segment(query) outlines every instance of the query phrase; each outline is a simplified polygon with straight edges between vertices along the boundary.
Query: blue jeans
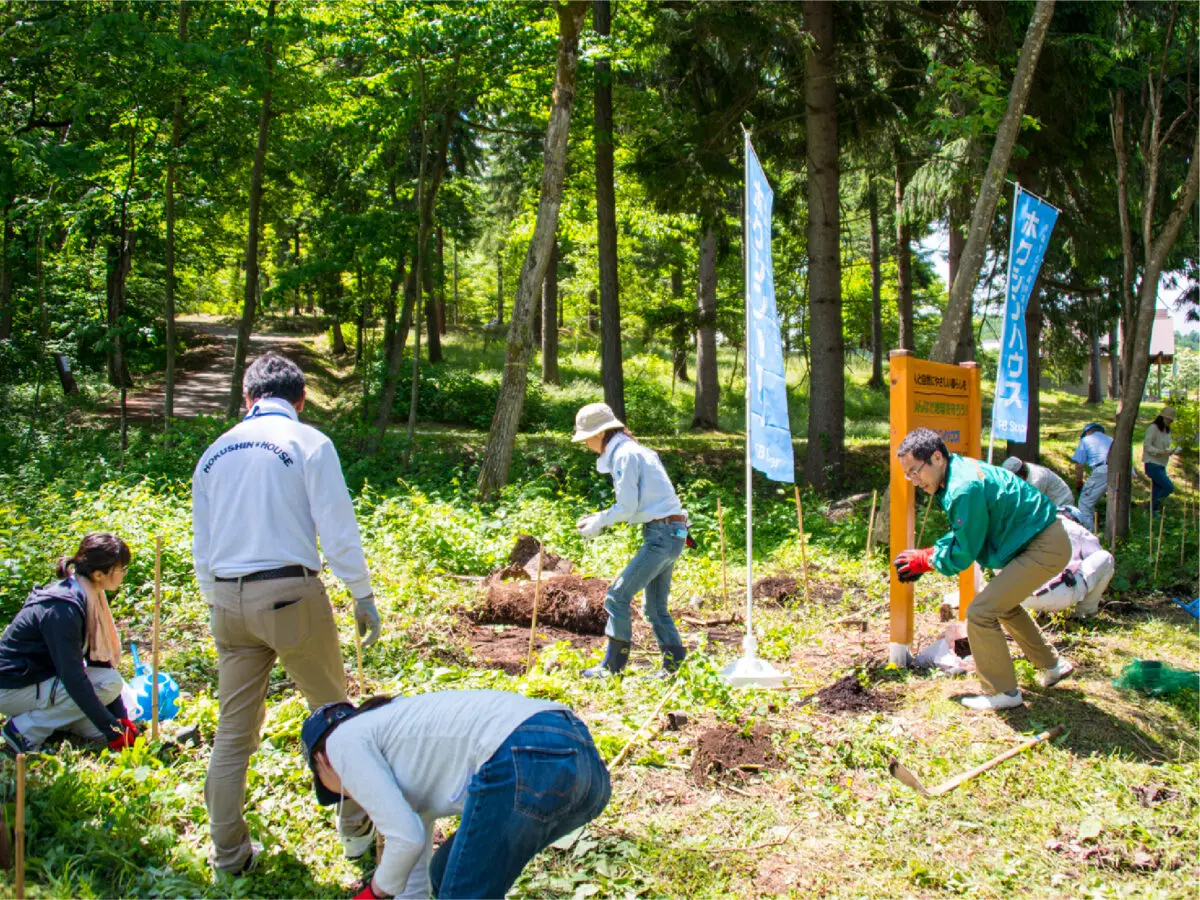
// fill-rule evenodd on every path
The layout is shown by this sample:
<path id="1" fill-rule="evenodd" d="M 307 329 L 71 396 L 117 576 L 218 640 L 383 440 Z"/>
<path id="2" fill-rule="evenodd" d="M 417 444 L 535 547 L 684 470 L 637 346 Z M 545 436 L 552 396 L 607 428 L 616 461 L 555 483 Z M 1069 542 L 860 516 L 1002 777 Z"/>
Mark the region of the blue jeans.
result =
<path id="1" fill-rule="evenodd" d="M 1148 462 L 1144 466 L 1145 472 L 1152 482 L 1152 511 L 1157 512 L 1161 505 L 1161 501 L 1173 493 L 1174 489 L 1173 484 L 1164 466 Z"/>
<path id="2" fill-rule="evenodd" d="M 609 775 L 585 725 L 569 711 L 555 710 L 537 713 L 512 732 L 491 758 L 476 773 L 469 784 L 459 829 L 440 846 L 430 862 L 429 872 L 434 898 L 503 898 L 530 859 L 554 841 L 598 816 L 605 807 L 611 795 Z"/>
<path id="3" fill-rule="evenodd" d="M 677 647 L 683 644 L 667 607 L 674 564 L 685 547 L 687 531 L 685 523 L 651 522 L 643 525 L 643 544 L 619 577 L 610 586 L 605 597 L 605 608 L 609 616 L 605 635 L 616 640 L 632 641 L 631 602 L 636 593 L 644 590 L 644 611 L 660 647 Z"/>

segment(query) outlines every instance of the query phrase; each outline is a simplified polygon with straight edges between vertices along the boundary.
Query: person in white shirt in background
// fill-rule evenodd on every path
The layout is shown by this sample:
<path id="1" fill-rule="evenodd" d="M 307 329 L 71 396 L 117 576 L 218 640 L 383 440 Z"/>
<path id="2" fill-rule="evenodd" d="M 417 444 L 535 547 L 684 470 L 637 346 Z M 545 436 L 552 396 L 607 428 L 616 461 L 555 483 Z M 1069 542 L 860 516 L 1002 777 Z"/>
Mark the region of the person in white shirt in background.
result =
<path id="1" fill-rule="evenodd" d="M 1033 595 L 1021 603 L 1029 611 L 1062 612 L 1073 609 L 1072 618 L 1085 618 L 1097 613 L 1104 592 L 1112 578 L 1115 570 L 1115 560 L 1111 553 L 1101 547 L 1099 540 L 1090 530 L 1074 519 L 1070 510 L 1061 510 L 1059 516 L 1071 542 L 1071 559 L 1063 571 L 1036 590 Z"/>
<path id="2" fill-rule="evenodd" d="M 636 441 L 606 403 L 592 403 L 577 412 L 573 442 L 581 442 L 598 455 L 597 471 L 613 477 L 615 504 L 602 512 L 585 515 L 576 524 L 583 537 L 593 538 L 605 527 L 622 522 L 642 525 L 643 542 L 637 553 L 609 588 L 605 597 L 607 648 L 601 664 L 584 670 L 584 678 L 604 677 L 621 672 L 627 664 L 632 642 L 631 602 L 638 592 L 644 591 L 644 610 L 663 656 L 663 676 L 677 670 L 687 654 L 668 608 L 673 566 L 687 544 L 689 522 L 658 455 Z"/>
<path id="3" fill-rule="evenodd" d="M 1165 499 L 1174 492 L 1174 486 L 1167 472 L 1167 467 L 1172 455 L 1178 453 L 1178 446 L 1173 446 L 1170 431 L 1177 414 L 1172 406 L 1165 406 L 1152 423 L 1147 427 L 1143 444 L 1143 460 L 1145 473 L 1152 480 L 1152 512 L 1157 513 Z"/>
<path id="4" fill-rule="evenodd" d="M 1104 427 L 1097 423 L 1089 423 L 1083 430 L 1080 441 L 1072 457 L 1075 467 L 1076 488 L 1079 492 L 1079 510 L 1085 527 L 1093 528 L 1095 504 L 1107 493 L 1107 457 L 1113 440 L 1105 434 Z M 1084 481 L 1084 467 L 1091 467 L 1091 475 Z"/>
<path id="5" fill-rule="evenodd" d="M 211 628 L 218 653 L 219 720 L 204 788 L 213 845 L 210 861 L 217 871 L 238 875 L 252 868 L 261 845 L 252 843 L 244 812 L 248 760 L 259 744 L 270 674 L 277 658 L 313 709 L 346 698 L 346 680 L 337 627 L 330 601 L 319 576 L 318 538 L 331 568 L 355 598 L 357 627 L 367 647 L 379 637 L 380 625 L 353 508 L 333 443 L 321 432 L 297 421 L 305 399 L 305 377 L 294 361 L 269 352 L 253 361 L 242 381 L 248 415 L 204 450 L 193 475 L 193 548 L 196 579 L 211 612 Z M 347 857 L 360 857 L 374 843 L 371 822 L 355 803 L 345 804 L 338 825 Z"/>
<path id="6" fill-rule="evenodd" d="M 529 861 L 542 849 L 600 815 L 612 794 L 609 774 L 585 725 L 563 705 L 496 690 L 439 691 L 411 697 L 373 697 L 357 708 L 348 703 L 334 703 L 315 710 L 302 727 L 301 737 L 319 803 L 326 805 L 358 799 L 385 838 L 383 858 L 355 898 L 503 898 Z M 437 818 L 461 815 L 458 829 L 433 853 L 433 835 Z"/>
<path id="7" fill-rule="evenodd" d="M 1053 471 L 1038 464 L 1026 462 L 1014 456 L 1010 456 L 1001 464 L 1004 468 L 1021 478 L 1045 495 L 1060 508 L 1074 505 L 1075 498 L 1067 483 Z"/>

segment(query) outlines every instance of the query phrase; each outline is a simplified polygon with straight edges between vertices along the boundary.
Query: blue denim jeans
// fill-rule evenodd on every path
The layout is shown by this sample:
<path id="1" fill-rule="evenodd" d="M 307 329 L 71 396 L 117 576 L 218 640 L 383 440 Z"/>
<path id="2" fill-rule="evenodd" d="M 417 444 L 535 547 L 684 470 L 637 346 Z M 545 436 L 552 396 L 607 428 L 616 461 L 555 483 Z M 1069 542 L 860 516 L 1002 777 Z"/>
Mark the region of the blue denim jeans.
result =
<path id="1" fill-rule="evenodd" d="M 1152 480 L 1152 510 L 1157 513 L 1162 501 L 1174 492 L 1173 484 L 1164 466 L 1147 462 L 1144 466 L 1145 473 Z"/>
<path id="2" fill-rule="evenodd" d="M 556 710 L 538 713 L 518 727 L 471 779 L 459 829 L 440 846 L 430 862 L 429 876 L 435 898 L 503 898 L 528 862 L 545 847 L 599 815 L 607 804 L 611 792 L 609 774 L 584 724 L 570 711 Z"/>
<path id="3" fill-rule="evenodd" d="M 660 647 L 681 647 L 682 642 L 668 609 L 668 601 L 674 563 L 685 548 L 687 531 L 685 523 L 651 522 L 643 525 L 643 544 L 619 577 L 610 586 L 605 597 L 605 608 L 609 616 L 605 635 L 616 640 L 632 641 L 631 602 L 636 593 L 644 590 L 644 611 Z"/>

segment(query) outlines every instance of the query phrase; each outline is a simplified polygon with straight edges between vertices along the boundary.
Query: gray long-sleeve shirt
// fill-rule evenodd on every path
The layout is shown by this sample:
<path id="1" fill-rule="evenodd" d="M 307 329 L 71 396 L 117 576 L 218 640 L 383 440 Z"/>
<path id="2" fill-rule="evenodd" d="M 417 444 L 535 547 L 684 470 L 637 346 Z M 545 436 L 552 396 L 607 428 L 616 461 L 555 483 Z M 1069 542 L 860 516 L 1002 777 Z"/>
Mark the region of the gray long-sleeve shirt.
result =
<path id="1" fill-rule="evenodd" d="M 1044 494 L 1054 503 L 1060 507 L 1074 504 L 1074 495 L 1070 488 L 1063 479 L 1051 470 L 1042 466 L 1032 463 L 1027 463 L 1028 473 L 1025 480 L 1032 486 Z"/>
<path id="2" fill-rule="evenodd" d="M 385 851 L 374 876 L 380 889 L 400 897 L 429 897 L 428 865 L 435 819 L 462 813 L 471 778 L 518 726 L 542 711 L 567 709 L 560 704 L 500 691 L 440 691 L 413 697 L 398 697 L 386 706 L 344 721 L 327 739 L 326 750 L 331 765 L 341 779 L 344 791 L 363 807 L 385 839 Z"/>

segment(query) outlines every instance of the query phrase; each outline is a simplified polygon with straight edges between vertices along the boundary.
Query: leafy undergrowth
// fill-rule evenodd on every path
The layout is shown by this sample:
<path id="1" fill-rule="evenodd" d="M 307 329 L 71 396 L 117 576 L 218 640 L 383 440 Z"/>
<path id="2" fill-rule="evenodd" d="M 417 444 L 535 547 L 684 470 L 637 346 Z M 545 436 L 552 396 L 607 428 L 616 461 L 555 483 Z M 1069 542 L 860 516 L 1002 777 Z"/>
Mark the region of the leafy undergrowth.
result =
<path id="1" fill-rule="evenodd" d="M 476 579 L 501 563 L 519 532 L 534 533 L 588 574 L 615 575 L 637 544 L 633 530 L 617 529 L 584 546 L 572 527 L 577 516 L 603 503 L 605 488 L 586 456 L 557 437 L 521 441 L 515 482 L 498 502 L 478 505 L 470 496 L 481 436 L 428 437 L 413 471 L 401 474 L 389 457 L 370 466 L 357 462 L 352 437 L 339 436 L 385 621 L 383 640 L 362 654 L 367 685 L 358 684 L 349 599 L 331 577 L 352 695 L 496 687 L 566 702 L 583 716 L 607 760 L 615 759 L 668 690 L 674 727 L 656 721 L 614 774 L 613 800 L 575 844 L 541 854 L 525 871 L 512 896 L 619 897 L 1188 896 L 1197 884 L 1200 801 L 1197 694 L 1154 699 L 1120 692 L 1111 683 L 1130 658 L 1154 658 L 1192 669 L 1200 652 L 1197 624 L 1167 598 L 1196 595 L 1196 531 L 1181 501 L 1166 526 L 1158 572 L 1139 528 L 1119 551 L 1118 579 L 1099 615 L 1087 622 L 1046 620 L 1054 644 L 1079 665 L 1078 673 L 1050 692 L 1037 688 L 1030 665 L 1017 661 L 1027 707 L 1002 714 L 968 714 L 955 700 L 976 682 L 887 668 L 886 554 L 864 555 L 869 498 L 843 511 L 805 494 L 809 594 L 761 604 L 756 611 L 759 654 L 790 674 L 790 691 L 733 690 L 719 673 L 740 651 L 745 569 L 738 447 L 720 438 L 656 440 L 692 514 L 700 548 L 679 560 L 671 600 L 691 654 L 676 682 L 637 678 L 657 663 L 647 629 L 638 626 L 631 676 L 595 683 L 579 677 L 598 650 L 545 640 L 529 673 L 505 674 L 472 655 L 462 610 L 477 602 Z M 306 707 L 281 668 L 273 672 L 262 746 L 251 762 L 247 792 L 250 827 L 268 851 L 254 874 L 215 881 L 208 867 L 203 781 L 216 718 L 214 650 L 190 568 L 188 478 L 196 453 L 221 423 L 199 422 L 180 427 L 173 450 L 140 431 L 120 470 L 113 463 L 111 432 L 79 428 L 66 438 L 38 441 L 0 479 L 0 602 L 9 617 L 31 584 L 49 579 L 51 560 L 88 529 L 112 529 L 131 541 L 136 557 L 114 608 L 126 641 L 150 646 L 154 536 L 163 536 L 164 662 L 187 693 L 179 719 L 163 726 L 168 738 L 184 725 L 199 725 L 200 747 L 140 746 L 117 756 L 63 748 L 29 764 L 28 896 L 341 897 L 371 866 L 342 860 L 329 811 L 316 806 L 297 742 Z M 790 492 L 764 485 L 756 493 L 756 574 L 798 577 L 803 563 Z M 772 737 L 771 766 L 691 772 L 697 737 L 717 725 Z M 937 799 L 924 799 L 888 775 L 894 756 L 931 786 L 984 761 L 1030 735 L 1060 723 L 1067 731 Z M 930 576 L 918 584 L 917 633 L 922 646 L 941 633 L 936 610 L 952 581 Z M 861 712 L 838 711 L 811 695 L 848 676 L 878 701 Z M 855 446 L 874 485 L 882 488 L 884 444 Z M 717 499 L 725 510 L 730 572 L 727 597 L 722 579 Z M 0 762 L 0 794 L 13 821 L 13 767 Z M 0 873 L 0 893 L 11 892 L 11 875 Z"/>

